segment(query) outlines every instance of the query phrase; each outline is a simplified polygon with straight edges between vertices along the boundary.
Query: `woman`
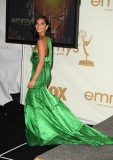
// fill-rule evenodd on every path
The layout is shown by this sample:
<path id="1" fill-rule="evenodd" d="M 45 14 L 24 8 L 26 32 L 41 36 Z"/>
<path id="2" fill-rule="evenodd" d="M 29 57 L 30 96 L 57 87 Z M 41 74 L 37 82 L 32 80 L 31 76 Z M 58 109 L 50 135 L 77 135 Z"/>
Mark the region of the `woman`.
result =
<path id="1" fill-rule="evenodd" d="M 37 18 L 35 26 L 36 32 L 38 36 L 36 47 L 32 49 L 31 61 L 32 63 L 32 71 L 30 81 L 28 84 L 28 91 L 26 95 L 25 104 L 25 115 L 26 133 L 26 137 L 28 145 L 33 146 L 38 145 L 42 146 L 43 145 L 60 144 L 64 143 L 65 144 L 87 144 L 91 145 L 96 146 L 107 144 L 113 144 L 113 137 L 108 136 L 88 126 L 80 121 L 69 109 L 62 101 L 53 95 L 48 91 L 47 86 L 51 78 L 50 73 L 52 61 L 52 45 L 51 40 L 48 35 L 48 31 L 50 30 L 50 27 L 48 19 L 44 16 Z"/>

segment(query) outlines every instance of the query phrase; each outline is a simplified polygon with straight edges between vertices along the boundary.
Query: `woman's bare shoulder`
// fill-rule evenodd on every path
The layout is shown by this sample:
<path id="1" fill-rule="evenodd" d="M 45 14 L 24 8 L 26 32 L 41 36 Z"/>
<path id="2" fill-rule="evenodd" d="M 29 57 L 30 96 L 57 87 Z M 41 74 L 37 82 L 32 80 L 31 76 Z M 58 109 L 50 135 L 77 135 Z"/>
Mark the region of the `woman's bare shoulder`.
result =
<path id="1" fill-rule="evenodd" d="M 40 39 L 37 41 L 37 45 L 47 45 L 47 43 L 45 39 Z"/>
<path id="2" fill-rule="evenodd" d="M 36 42 L 41 43 L 45 43 L 46 41 L 46 39 L 45 38 L 41 38 Z"/>

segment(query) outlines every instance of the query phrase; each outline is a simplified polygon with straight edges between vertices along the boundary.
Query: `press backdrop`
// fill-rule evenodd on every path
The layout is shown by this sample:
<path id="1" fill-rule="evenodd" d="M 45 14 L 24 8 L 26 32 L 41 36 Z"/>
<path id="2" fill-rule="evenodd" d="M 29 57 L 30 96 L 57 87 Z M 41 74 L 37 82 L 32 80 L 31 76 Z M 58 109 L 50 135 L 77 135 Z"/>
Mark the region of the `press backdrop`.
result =
<path id="1" fill-rule="evenodd" d="M 80 12 L 79 29 L 79 43 L 78 49 L 70 48 L 72 49 L 66 48 L 54 48 L 53 51 L 54 60 L 53 58 L 52 79 L 49 88 L 50 91 L 61 99 L 73 112 L 79 118 L 86 123 L 92 124 L 96 124 L 100 122 L 113 115 L 113 39 L 113 20 L 112 22 L 113 16 L 113 0 L 81 0 Z M 24 45 L 23 48 L 22 86 L 21 93 L 21 102 L 24 104 L 25 95 L 27 90 L 27 83 L 28 83 L 31 71 L 31 65 L 29 60 L 31 53 L 31 45 Z"/>

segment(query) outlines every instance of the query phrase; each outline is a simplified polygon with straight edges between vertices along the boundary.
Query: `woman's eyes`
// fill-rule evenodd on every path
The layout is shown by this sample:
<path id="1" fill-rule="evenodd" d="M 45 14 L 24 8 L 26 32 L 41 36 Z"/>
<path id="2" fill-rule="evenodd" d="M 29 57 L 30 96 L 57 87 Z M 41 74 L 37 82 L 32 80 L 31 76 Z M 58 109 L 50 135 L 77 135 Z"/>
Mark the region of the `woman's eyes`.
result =
<path id="1" fill-rule="evenodd" d="M 41 24 L 36 23 L 36 25 L 44 25 L 46 23 L 39 23 Z"/>

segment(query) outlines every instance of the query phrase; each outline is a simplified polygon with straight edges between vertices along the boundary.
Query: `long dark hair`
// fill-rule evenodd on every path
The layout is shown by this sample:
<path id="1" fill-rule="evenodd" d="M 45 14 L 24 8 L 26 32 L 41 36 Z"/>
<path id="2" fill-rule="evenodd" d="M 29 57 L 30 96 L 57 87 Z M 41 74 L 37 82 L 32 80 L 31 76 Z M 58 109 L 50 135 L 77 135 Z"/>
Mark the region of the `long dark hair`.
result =
<path id="1" fill-rule="evenodd" d="M 38 32 L 37 32 L 35 27 L 37 22 L 37 20 L 41 18 L 45 21 L 46 25 L 48 25 L 48 29 L 47 29 L 45 34 L 47 35 L 45 36 L 51 37 L 51 26 L 49 21 L 47 17 L 45 16 L 38 16 L 35 20 L 35 21 L 32 27 L 31 26 L 31 31 L 34 37 L 37 39 L 39 38 L 39 36 Z"/>

